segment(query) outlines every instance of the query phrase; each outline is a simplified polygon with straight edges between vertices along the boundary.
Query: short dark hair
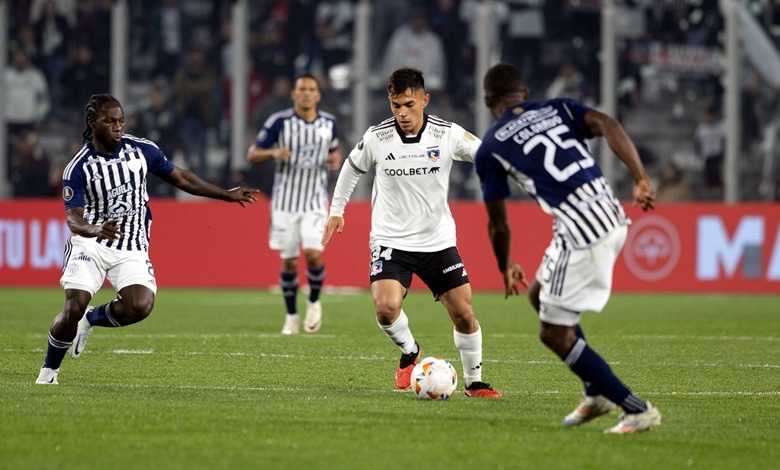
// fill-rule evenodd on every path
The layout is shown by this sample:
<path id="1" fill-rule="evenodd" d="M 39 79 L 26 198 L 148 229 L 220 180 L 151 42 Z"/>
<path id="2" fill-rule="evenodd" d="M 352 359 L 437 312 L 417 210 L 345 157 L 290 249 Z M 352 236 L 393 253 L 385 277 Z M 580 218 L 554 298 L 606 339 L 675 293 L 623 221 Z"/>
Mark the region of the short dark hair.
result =
<path id="1" fill-rule="evenodd" d="M 483 87 L 487 96 L 498 97 L 507 95 L 516 92 L 525 86 L 524 80 L 521 71 L 515 66 L 508 63 L 499 63 L 488 70 L 483 80 Z"/>
<path id="2" fill-rule="evenodd" d="M 96 119 L 98 113 L 104 104 L 109 103 L 115 103 L 119 104 L 119 100 L 116 98 L 108 94 L 94 94 L 90 97 L 85 109 L 85 116 L 86 128 L 82 135 L 84 141 L 91 141 L 92 137 L 92 130 L 89 126 L 88 121 L 91 119 Z"/>
<path id="3" fill-rule="evenodd" d="M 393 72 L 390 76 L 387 83 L 387 90 L 389 95 L 393 96 L 404 92 L 408 89 L 416 90 L 420 89 L 424 90 L 424 79 L 422 73 L 419 69 L 408 67 L 404 67 Z"/>
<path id="4" fill-rule="evenodd" d="M 294 81 L 293 82 L 294 85 L 300 79 L 312 79 L 317 85 L 318 91 L 321 91 L 319 81 L 316 76 L 310 73 L 303 73 L 296 76 Z"/>

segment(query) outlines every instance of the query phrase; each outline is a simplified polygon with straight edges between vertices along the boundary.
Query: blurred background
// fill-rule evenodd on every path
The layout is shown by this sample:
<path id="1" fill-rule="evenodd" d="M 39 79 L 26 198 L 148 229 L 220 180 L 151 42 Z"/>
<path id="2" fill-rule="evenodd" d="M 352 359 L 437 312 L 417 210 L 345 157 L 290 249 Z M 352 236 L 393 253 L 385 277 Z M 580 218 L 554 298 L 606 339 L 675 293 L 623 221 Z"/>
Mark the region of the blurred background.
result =
<path id="1" fill-rule="evenodd" d="M 269 193 L 274 163 L 249 165 L 244 157 L 248 145 L 270 114 L 292 105 L 289 95 L 295 75 L 306 72 L 319 76 L 322 92 L 321 109 L 337 115 L 343 156 L 347 155 L 368 127 L 391 115 L 383 83 L 391 70 L 408 64 L 423 69 L 431 102 L 427 112 L 458 123 L 480 136 L 491 122 L 481 98 L 481 77 L 487 67 L 503 60 L 521 67 L 531 90 L 531 100 L 569 96 L 618 117 L 638 147 L 657 188 L 660 201 L 780 201 L 778 146 L 780 78 L 780 0 L 253 0 L 1 0 L 0 59 L 4 84 L 0 99 L 4 125 L 0 131 L 0 199 L 59 197 L 61 170 L 82 143 L 85 104 L 92 93 L 111 92 L 123 102 L 127 132 L 155 141 L 174 162 L 219 185 L 248 184 Z M 452 172 L 451 199 L 479 200 L 479 186 L 471 165 L 462 164 Z M 592 145 L 621 199 L 629 199 L 633 182 L 596 139 Z M 150 176 L 151 197 L 185 198 L 168 185 Z M 371 181 L 366 177 L 353 197 L 368 198 Z"/>

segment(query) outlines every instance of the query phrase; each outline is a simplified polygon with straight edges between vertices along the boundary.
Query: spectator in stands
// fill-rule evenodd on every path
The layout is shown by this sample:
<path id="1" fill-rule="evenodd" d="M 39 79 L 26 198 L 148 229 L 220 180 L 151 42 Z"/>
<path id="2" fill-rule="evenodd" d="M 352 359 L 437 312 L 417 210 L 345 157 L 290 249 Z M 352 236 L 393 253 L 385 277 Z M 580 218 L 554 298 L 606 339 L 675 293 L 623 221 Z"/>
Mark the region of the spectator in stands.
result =
<path id="1" fill-rule="evenodd" d="M 574 65 L 570 63 L 566 63 L 561 66 L 556 76 L 545 91 L 545 99 L 551 99 L 560 97 L 573 99 L 579 101 L 583 101 L 585 94 L 585 90 L 586 84 L 585 77 L 581 71 Z"/>
<path id="2" fill-rule="evenodd" d="M 76 47 L 72 63 L 66 69 L 63 75 L 63 87 L 69 91 L 64 96 L 64 104 L 67 109 L 81 115 L 84 103 L 88 102 L 90 96 L 95 93 L 108 91 L 110 85 L 107 68 L 103 64 L 93 61 L 93 51 L 88 43 L 80 43 Z"/>
<path id="3" fill-rule="evenodd" d="M 54 196 L 54 188 L 49 185 L 50 158 L 38 144 L 37 136 L 32 132 L 27 132 L 12 139 L 13 151 L 10 156 L 9 178 L 13 186 L 13 196 L 18 198 L 41 197 L 49 197 Z"/>
<path id="4" fill-rule="evenodd" d="M 272 20 L 267 20 L 251 35 L 251 45 L 250 49 L 253 55 L 253 60 L 258 70 L 262 70 L 272 81 L 274 77 L 282 76 L 291 77 L 294 72 L 294 58 L 285 54 L 284 49 L 284 39 L 282 25 Z"/>
<path id="5" fill-rule="evenodd" d="M 445 52 L 445 60 L 447 65 L 446 82 L 446 92 L 454 98 L 458 104 L 462 104 L 465 98 L 464 94 L 465 79 L 468 74 L 466 67 L 472 68 L 472 50 L 467 41 L 467 35 L 463 33 L 468 30 L 468 25 L 460 18 L 458 10 L 458 0 L 437 0 L 429 7 L 428 20 L 432 31 L 436 33 L 446 45 Z M 461 123 L 464 121 L 452 118 L 457 122 Z M 473 164 L 468 166 L 473 169 Z"/>
<path id="6" fill-rule="evenodd" d="M 420 70 L 425 78 L 426 91 L 441 91 L 447 89 L 447 65 L 443 43 L 440 37 L 434 32 L 430 30 L 424 10 L 416 6 L 410 13 L 407 22 L 403 24 L 394 31 L 387 46 L 384 59 L 382 76 L 390 76 L 393 71 L 404 67 L 408 67 Z"/>
<path id="7" fill-rule="evenodd" d="M 12 52 L 12 60 L 11 67 L 6 68 L 4 88 L 5 96 L 5 115 L 9 133 L 9 139 L 23 135 L 33 130 L 36 124 L 40 122 L 47 114 L 51 106 L 48 86 L 44 74 L 36 67 L 31 64 L 28 54 L 22 50 L 17 50 Z"/>
<path id="8" fill-rule="evenodd" d="M 12 49 L 22 50 L 26 52 L 32 64 L 35 64 L 38 57 L 38 47 L 36 43 L 36 34 L 34 26 L 30 24 L 23 24 L 19 29 L 15 40 L 12 44 Z"/>
<path id="9" fill-rule="evenodd" d="M 251 125 L 251 120 L 255 113 L 262 99 L 269 95 L 271 91 L 270 84 L 267 77 L 256 68 L 251 57 L 247 57 L 247 73 L 248 77 L 246 102 L 247 108 L 247 114 Z M 232 89 L 232 73 L 223 77 L 222 82 L 221 98 L 223 113 L 222 119 L 229 124 L 232 111 L 231 93 Z"/>
<path id="10" fill-rule="evenodd" d="M 258 17 L 262 19 L 265 24 L 259 26 L 261 32 L 267 24 L 272 26 L 276 31 L 279 41 L 276 51 L 279 59 L 283 59 L 278 64 L 290 67 L 280 72 L 287 76 L 291 77 L 296 74 L 293 65 L 298 58 L 305 55 L 314 36 L 314 11 L 318 2 L 307 0 L 272 0 L 263 2 L 268 5 L 260 11 Z M 263 67 L 257 67 L 272 80 L 276 74 Z"/>
<path id="11" fill-rule="evenodd" d="M 52 5 L 56 14 L 65 18 L 70 28 L 77 26 L 77 3 L 86 3 L 75 0 L 30 0 L 29 19 L 30 23 L 36 23 L 47 14 L 48 3 Z"/>
<path id="12" fill-rule="evenodd" d="M 208 176 L 207 156 L 208 134 L 214 131 L 218 113 L 215 105 L 218 81 L 217 74 L 213 66 L 206 61 L 206 53 L 203 49 L 195 47 L 188 52 L 183 66 L 177 73 L 172 83 L 174 92 L 173 101 L 176 118 L 180 124 L 181 136 L 187 159 L 188 168 L 199 176 L 204 177 Z"/>
<path id="13" fill-rule="evenodd" d="M 374 67 L 380 67 L 386 50 L 386 47 L 393 32 L 404 23 L 405 19 L 412 7 L 410 0 L 372 0 L 371 45 L 371 58 L 377 62 L 370 64 Z"/>
<path id="14" fill-rule="evenodd" d="M 52 105 L 48 117 L 54 119 L 59 117 L 63 96 L 61 80 L 67 63 L 71 33 L 71 29 L 67 19 L 57 11 L 54 0 L 48 0 L 44 5 L 43 13 L 38 21 L 34 24 L 37 49 L 39 53 L 38 62 L 47 80 L 50 91 Z"/>
<path id="15" fill-rule="evenodd" d="M 674 163 L 670 161 L 665 164 L 661 171 L 661 177 L 656 196 L 656 202 L 684 202 L 692 200 L 692 190 L 690 185 L 686 180 L 684 175 L 678 166 Z"/>
<path id="16" fill-rule="evenodd" d="M 726 131 L 723 123 L 716 108 L 712 107 L 705 111 L 701 120 L 695 128 L 695 146 L 698 154 L 704 162 L 704 181 L 706 186 L 712 188 L 717 188 L 722 187 L 722 170 L 725 151 L 725 147 Z"/>
<path id="17" fill-rule="evenodd" d="M 82 39 L 90 43 L 93 53 L 93 60 L 105 67 L 108 70 L 111 60 L 110 54 L 112 37 L 111 31 L 112 17 L 115 0 L 97 0 L 93 7 L 89 7 L 86 11 L 88 15 L 84 20 L 84 25 L 80 19 L 77 29 L 81 30 L 84 26 L 84 34 L 80 35 Z"/>
<path id="18" fill-rule="evenodd" d="M 312 42 L 316 46 L 314 56 L 320 59 L 323 74 L 327 76 L 331 67 L 349 62 L 351 58 L 353 21 L 354 21 L 354 4 L 349 0 L 322 0 L 317 4 L 314 14 L 314 30 L 316 40 Z"/>
<path id="19" fill-rule="evenodd" d="M 178 0 L 161 0 L 159 6 L 153 9 L 149 18 L 148 30 L 150 47 L 155 59 L 155 74 L 171 79 L 181 67 L 181 58 L 190 47 L 190 40 L 193 35 L 193 20 L 180 6 Z"/>
<path id="20" fill-rule="evenodd" d="M 140 110 L 137 116 L 137 127 L 130 131 L 136 135 L 142 135 L 158 144 L 160 148 L 173 158 L 177 152 L 181 151 L 182 147 L 178 132 L 178 122 L 169 101 L 169 85 L 163 77 L 159 77 L 152 85 L 149 90 L 149 102 L 148 106 Z M 171 197 L 175 195 L 175 188 L 156 177 L 147 177 L 148 193 L 153 196 Z"/>

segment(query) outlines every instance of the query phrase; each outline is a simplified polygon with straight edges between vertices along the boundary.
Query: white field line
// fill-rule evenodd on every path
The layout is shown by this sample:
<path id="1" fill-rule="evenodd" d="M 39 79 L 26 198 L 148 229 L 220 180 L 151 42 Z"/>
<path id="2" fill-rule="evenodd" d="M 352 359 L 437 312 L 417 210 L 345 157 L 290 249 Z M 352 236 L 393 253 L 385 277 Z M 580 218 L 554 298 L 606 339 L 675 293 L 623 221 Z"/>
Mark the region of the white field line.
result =
<path id="1" fill-rule="evenodd" d="M 299 387 L 258 387 L 236 386 L 168 385 L 157 385 L 122 383 L 76 383 L 71 386 L 97 388 L 151 389 L 170 390 L 182 390 L 225 391 L 248 392 L 316 392 L 320 393 L 319 399 L 328 399 L 327 393 L 346 392 L 369 393 L 373 394 L 384 393 L 411 393 L 411 390 L 399 390 L 394 388 L 376 389 L 365 389 L 353 387 L 343 388 Z M 780 391 L 696 391 L 690 392 L 677 391 L 673 392 L 642 392 L 646 396 L 701 396 L 734 397 L 774 396 L 780 396 Z M 516 391 L 502 390 L 503 396 L 527 396 L 572 395 L 571 391 L 550 390 Z M 22 385 L 28 382 L 17 382 Z"/>
<path id="2" fill-rule="evenodd" d="M 254 352 L 239 351 L 225 352 L 203 351 L 181 351 L 177 350 L 157 351 L 150 349 L 117 349 L 109 352 L 97 352 L 93 350 L 88 350 L 83 353 L 87 355 L 116 354 L 141 355 L 148 355 L 153 354 L 169 356 L 201 356 L 248 357 L 309 360 L 314 358 L 318 360 L 347 361 L 392 361 L 396 360 L 395 356 L 390 357 L 380 356 L 319 356 Z M 653 367 L 708 367 L 712 368 L 725 367 L 731 367 L 751 369 L 780 369 L 780 364 L 741 364 L 701 362 L 693 361 L 686 363 L 673 363 L 657 362 L 652 364 Z M 502 359 L 483 359 L 484 363 L 527 365 L 555 366 L 562 363 L 558 360 L 553 359 L 547 360 L 526 360 L 510 358 Z M 625 361 L 607 361 L 611 365 L 629 364 Z M 459 363 L 459 358 L 451 357 L 444 357 L 447 361 Z M 41 353 L 46 353 L 41 347 L 26 352 Z M 21 352 L 13 349 L 4 349 L 4 353 Z"/>
<path id="3" fill-rule="evenodd" d="M 253 338 L 287 340 L 289 338 L 278 333 L 216 333 L 212 334 L 166 333 L 144 334 L 126 333 L 124 329 L 118 330 L 104 329 L 100 328 L 99 333 L 126 338 L 165 339 L 175 339 L 179 338 L 190 339 L 212 339 Z M 618 335 L 623 340 L 640 340 L 649 341 L 660 340 L 664 341 L 671 340 L 696 341 L 731 341 L 748 342 L 755 341 L 780 342 L 780 336 L 736 336 L 694 335 Z M 486 338 L 513 338 L 524 339 L 529 338 L 538 340 L 537 334 L 509 334 L 501 333 L 499 334 L 485 334 Z M 325 334 L 319 333 L 315 335 L 298 334 L 298 337 L 311 339 L 344 337 L 346 335 L 336 334 Z M 47 332 L 27 335 L 32 338 L 47 338 Z"/>

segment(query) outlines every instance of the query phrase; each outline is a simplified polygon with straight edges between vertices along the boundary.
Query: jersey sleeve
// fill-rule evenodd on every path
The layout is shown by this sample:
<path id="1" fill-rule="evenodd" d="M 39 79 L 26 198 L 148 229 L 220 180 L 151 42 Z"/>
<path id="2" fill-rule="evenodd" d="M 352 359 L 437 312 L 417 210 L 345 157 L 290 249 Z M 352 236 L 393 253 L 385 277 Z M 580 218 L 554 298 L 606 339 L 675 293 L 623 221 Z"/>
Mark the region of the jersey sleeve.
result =
<path id="1" fill-rule="evenodd" d="M 350 153 L 348 157 L 349 160 L 356 170 L 365 174 L 374 162 L 373 140 L 373 135 L 370 128 L 363 136 Z"/>
<path id="2" fill-rule="evenodd" d="M 282 120 L 277 118 L 277 116 L 273 115 L 265 123 L 256 136 L 254 143 L 256 147 L 265 149 L 272 148 L 277 141 L 282 124 Z"/>
<path id="3" fill-rule="evenodd" d="M 62 183 L 63 188 L 62 193 L 65 209 L 67 210 L 80 207 L 85 207 L 85 199 L 86 177 L 82 167 L 78 166 L 68 173 L 68 178 L 63 178 Z"/>
<path id="4" fill-rule="evenodd" d="M 160 148 L 155 145 L 147 145 L 142 147 L 144 155 L 146 158 L 149 172 L 157 176 L 165 176 L 169 175 L 173 172 L 174 168 L 173 164 L 162 151 Z"/>
<path id="5" fill-rule="evenodd" d="M 450 138 L 453 151 L 453 159 L 461 161 L 473 162 L 478 149 L 482 141 L 456 123 L 452 123 Z"/>
<path id="6" fill-rule="evenodd" d="M 498 159 L 490 149 L 489 144 L 483 143 L 478 150 L 475 159 L 475 168 L 480 180 L 484 202 L 509 198 L 511 192 L 508 184 L 507 171 Z"/>
<path id="7" fill-rule="evenodd" d="M 373 153 L 370 148 L 372 134 L 369 129 L 363 136 L 350 153 L 341 169 L 335 186 L 330 209 L 330 215 L 335 216 L 343 216 L 347 204 L 358 182 L 361 175 L 365 174 L 373 161 L 372 156 Z"/>
<path id="8" fill-rule="evenodd" d="M 594 137 L 588 128 L 584 121 L 585 114 L 592 109 L 580 102 L 569 98 L 558 98 L 559 103 L 569 115 L 574 125 L 583 136 L 588 139 Z"/>

